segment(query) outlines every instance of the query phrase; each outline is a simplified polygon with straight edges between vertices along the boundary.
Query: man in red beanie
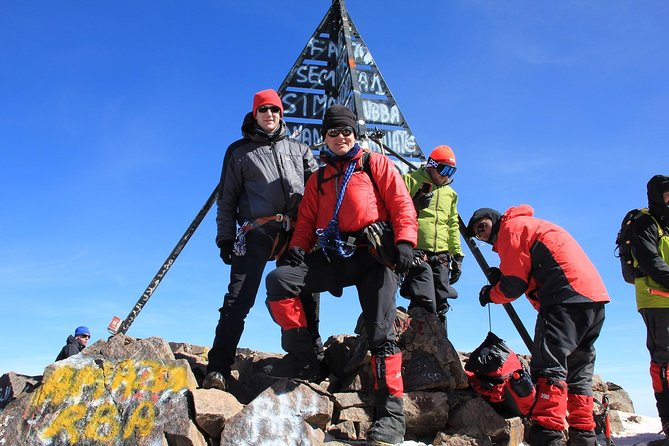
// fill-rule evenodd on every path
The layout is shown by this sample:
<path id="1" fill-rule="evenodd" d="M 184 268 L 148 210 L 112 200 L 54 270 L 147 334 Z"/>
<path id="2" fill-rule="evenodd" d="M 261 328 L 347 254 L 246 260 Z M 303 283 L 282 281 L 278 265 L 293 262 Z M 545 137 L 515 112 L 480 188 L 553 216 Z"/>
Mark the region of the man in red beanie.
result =
<path id="1" fill-rule="evenodd" d="M 343 105 L 335 104 L 328 109 L 323 119 L 322 132 L 326 144 L 320 154 L 324 165 L 307 183 L 290 249 L 277 263 L 277 269 L 268 274 L 266 281 L 268 307 L 273 318 L 281 328 L 282 347 L 290 354 L 302 357 L 306 363 L 313 360 L 308 322 L 309 317 L 300 297 L 304 293 L 330 292 L 338 295 L 344 287 L 355 286 L 362 309 L 374 378 L 375 415 L 373 423 L 366 435 L 368 445 L 393 445 L 402 441 L 405 431 L 405 419 L 403 409 L 402 355 L 395 338 L 394 324 L 396 313 L 395 298 L 398 282 L 397 273 L 406 273 L 411 263 L 416 239 L 417 221 L 413 204 L 399 173 L 387 156 L 361 148 L 356 142 L 356 118 L 353 112 Z M 369 230 L 386 228 L 390 267 L 378 260 L 370 251 Z"/>
<path id="2" fill-rule="evenodd" d="M 252 111 L 245 116 L 241 128 L 243 137 L 230 145 L 225 153 L 217 200 L 217 231 L 216 242 L 223 262 L 230 266 L 230 280 L 220 313 L 212 348 L 209 352 L 207 371 L 202 387 L 226 390 L 239 341 L 243 332 L 245 318 L 254 304 L 259 285 L 267 262 L 277 258 L 285 248 L 289 239 L 307 178 L 318 166 L 309 147 L 287 137 L 282 102 L 275 90 L 267 89 L 254 94 Z"/>
<path id="3" fill-rule="evenodd" d="M 564 229 L 548 221 L 533 217 L 533 209 L 527 205 L 520 205 L 509 209 L 502 215 L 494 209 L 484 208 L 476 210 L 468 222 L 466 235 L 491 244 L 500 257 L 500 268 L 491 268 L 487 275 L 492 283 L 483 287 L 478 295 L 481 306 L 491 303 L 503 304 L 513 301 L 524 293 L 538 312 L 533 345 L 531 351 L 531 372 L 537 388 L 537 397 L 530 414 L 532 425 L 527 436 L 527 442 L 532 446 L 565 446 L 564 431 L 565 417 L 568 424 L 569 446 L 597 446 L 597 441 L 594 429 L 592 381 L 595 361 L 595 342 L 599 336 L 605 317 L 604 304 L 610 300 L 599 273 L 578 244 Z"/>

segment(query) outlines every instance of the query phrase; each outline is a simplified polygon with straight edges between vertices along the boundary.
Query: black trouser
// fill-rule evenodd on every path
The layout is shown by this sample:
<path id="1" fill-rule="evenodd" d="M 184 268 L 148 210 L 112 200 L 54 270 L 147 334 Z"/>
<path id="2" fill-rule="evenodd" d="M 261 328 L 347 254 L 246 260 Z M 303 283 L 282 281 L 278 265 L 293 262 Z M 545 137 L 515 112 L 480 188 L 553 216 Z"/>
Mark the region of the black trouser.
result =
<path id="1" fill-rule="evenodd" d="M 600 333 L 605 318 L 604 303 L 591 303 L 559 304 L 541 308 L 538 315 L 535 330 L 534 343 L 532 351 L 531 369 L 533 378 L 540 376 L 561 381 L 567 381 L 569 392 L 592 396 L 592 379 L 596 354 L 594 344 Z"/>
<path id="2" fill-rule="evenodd" d="M 550 429 L 562 430 L 566 416 L 570 427 L 589 431 L 594 429 L 592 381 L 596 356 L 594 344 L 599 336 L 605 317 L 604 303 L 589 302 L 583 303 L 560 304 L 542 307 L 539 311 L 536 324 L 531 363 L 532 376 L 537 384 L 537 400 L 531 412 L 531 419 Z"/>
<path id="3" fill-rule="evenodd" d="M 442 315 L 445 326 L 446 322 L 445 314 L 448 310 L 449 306 L 448 299 L 455 298 L 458 296 L 457 291 L 449 284 L 450 274 L 450 270 L 447 265 L 439 261 L 439 253 L 424 252 L 427 256 L 427 260 L 411 267 L 404 279 L 400 288 L 400 295 L 407 298 L 411 301 L 409 308 L 417 307 L 421 307 L 432 313 L 438 313 Z M 442 256 L 447 255 L 447 253 L 442 253 Z"/>
<path id="4" fill-rule="evenodd" d="M 662 419 L 663 430 L 669 434 L 669 430 L 666 426 L 669 422 L 669 384 L 667 381 L 667 370 L 669 367 L 669 308 L 646 308 L 639 310 L 646 326 L 646 345 L 651 357 L 650 372 L 658 415 Z"/>
<path id="5" fill-rule="evenodd" d="M 275 236 L 280 229 L 269 225 L 264 225 L 261 230 L 251 230 L 246 235 L 246 254 L 242 256 L 232 255 L 232 261 L 228 291 L 225 295 L 223 305 L 219 310 L 220 315 L 212 347 L 208 354 L 208 362 L 207 373 L 219 372 L 229 377 L 231 367 L 234 362 L 238 345 L 244 329 L 245 319 L 254 304 L 263 273 L 272 249 Z M 318 311 L 318 296 L 307 296 L 312 303 L 305 306 L 310 322 L 310 329 L 314 335 L 314 343 L 321 344 L 318 335 L 318 320 L 314 312 Z"/>
<path id="6" fill-rule="evenodd" d="M 272 303 L 302 295 L 331 291 L 337 292 L 348 285 L 356 287 L 368 338 L 368 348 L 373 352 L 386 348 L 391 353 L 397 351 L 395 341 L 394 323 L 396 315 L 395 294 L 397 287 L 397 275 L 372 257 L 366 248 L 360 246 L 351 257 L 343 258 L 334 253 L 330 253 L 330 260 L 327 259 L 322 250 L 307 254 L 304 263 L 298 266 L 283 265 L 269 273 L 266 280 L 269 307 L 272 308 Z M 277 323 L 279 318 L 273 314 Z M 352 318 L 351 325 L 356 322 Z M 282 326 L 283 331 L 287 328 Z"/>
<path id="7" fill-rule="evenodd" d="M 669 364 L 669 308 L 647 308 L 638 310 L 646 326 L 646 345 L 652 361 L 658 364 Z"/>

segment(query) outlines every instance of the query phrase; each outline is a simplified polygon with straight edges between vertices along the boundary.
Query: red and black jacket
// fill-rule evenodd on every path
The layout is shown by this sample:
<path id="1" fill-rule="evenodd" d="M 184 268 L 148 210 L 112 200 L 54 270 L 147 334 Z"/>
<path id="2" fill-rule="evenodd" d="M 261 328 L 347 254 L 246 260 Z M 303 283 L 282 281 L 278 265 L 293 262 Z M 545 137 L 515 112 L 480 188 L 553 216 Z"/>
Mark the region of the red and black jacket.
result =
<path id="1" fill-rule="evenodd" d="M 491 289 L 490 296 L 493 303 L 507 303 L 525 294 L 536 309 L 556 304 L 591 302 L 610 302 L 609 296 L 598 272 L 578 243 L 564 229 L 553 223 L 533 217 L 533 209 L 526 204 L 508 209 L 502 217 L 493 250 L 500 255 L 501 280 Z"/>
<path id="2" fill-rule="evenodd" d="M 342 232 L 358 232 L 374 222 L 390 221 L 394 232 L 395 242 L 404 241 L 415 247 L 417 239 L 417 217 L 411 198 L 398 171 L 388 157 L 375 152 L 369 153 L 369 167 L 372 177 L 362 170 L 362 154 L 369 149 L 362 149 L 350 160 L 335 161 L 322 158 L 326 163 L 324 175 L 325 181 L 319 185 L 318 180 L 319 175 L 312 175 L 307 182 L 303 198 L 299 207 L 297 222 L 290 246 L 299 246 L 307 252 L 311 251 L 317 242 L 316 229 L 327 227 L 333 215 L 344 172 L 350 161 L 360 164 L 353 173 L 348 184 L 338 216 L 339 228 Z"/>

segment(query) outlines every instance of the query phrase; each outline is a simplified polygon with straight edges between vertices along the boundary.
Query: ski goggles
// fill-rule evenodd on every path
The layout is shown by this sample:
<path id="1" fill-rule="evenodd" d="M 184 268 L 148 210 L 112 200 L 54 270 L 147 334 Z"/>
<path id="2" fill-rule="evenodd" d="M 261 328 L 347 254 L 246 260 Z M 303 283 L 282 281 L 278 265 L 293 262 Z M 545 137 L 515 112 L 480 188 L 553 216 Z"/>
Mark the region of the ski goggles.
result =
<path id="1" fill-rule="evenodd" d="M 441 176 L 445 176 L 452 177 L 455 173 L 457 169 L 456 167 L 445 163 L 439 163 L 433 159 L 429 158 L 427 164 L 428 167 L 434 167 Z"/>

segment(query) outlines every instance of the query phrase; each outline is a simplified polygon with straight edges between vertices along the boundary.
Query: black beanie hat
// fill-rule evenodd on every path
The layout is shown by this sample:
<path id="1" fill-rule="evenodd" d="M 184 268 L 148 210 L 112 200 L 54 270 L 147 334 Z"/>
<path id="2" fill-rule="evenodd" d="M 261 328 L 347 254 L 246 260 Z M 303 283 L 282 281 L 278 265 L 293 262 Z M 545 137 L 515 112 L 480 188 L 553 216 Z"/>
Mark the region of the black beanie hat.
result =
<path id="1" fill-rule="evenodd" d="M 321 133 L 324 137 L 328 129 L 335 128 L 345 127 L 347 126 L 352 128 L 355 135 L 357 136 L 356 123 L 356 116 L 350 109 L 340 104 L 333 104 L 326 112 L 322 124 Z"/>
<path id="2" fill-rule="evenodd" d="M 494 227 L 501 219 L 501 214 L 497 211 L 493 209 L 489 208 L 480 208 L 474 212 L 469 221 L 467 225 L 465 235 L 470 238 L 475 236 L 474 230 L 474 226 L 477 221 L 481 219 L 486 217 L 491 219 L 493 224 L 493 232 L 495 232 Z"/>
<path id="3" fill-rule="evenodd" d="M 667 224 L 669 224 L 669 208 L 665 203 L 663 197 L 663 193 L 669 191 L 669 177 L 662 175 L 656 175 L 651 178 L 647 184 L 648 207 L 650 211 L 656 218 L 661 219 Z"/>

